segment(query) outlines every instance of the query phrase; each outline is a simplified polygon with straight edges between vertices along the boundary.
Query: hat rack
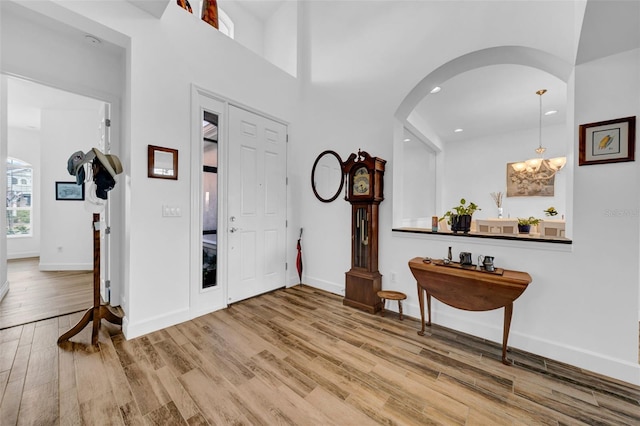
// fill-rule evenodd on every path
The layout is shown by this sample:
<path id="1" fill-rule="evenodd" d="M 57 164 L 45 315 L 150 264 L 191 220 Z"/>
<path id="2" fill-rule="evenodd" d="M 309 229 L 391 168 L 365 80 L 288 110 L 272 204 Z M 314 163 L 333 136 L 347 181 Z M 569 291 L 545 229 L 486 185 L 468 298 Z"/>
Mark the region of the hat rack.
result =
<path id="1" fill-rule="evenodd" d="M 87 310 L 79 322 L 72 328 L 58 338 L 57 343 L 59 344 L 67 341 L 85 328 L 90 323 L 92 323 L 92 333 L 91 344 L 95 347 L 98 343 L 98 333 L 102 318 L 114 324 L 122 325 L 122 316 L 111 309 L 110 305 L 104 305 L 101 303 L 100 290 L 100 214 L 94 212 L 92 221 L 93 233 L 93 306 Z"/>
<path id="2" fill-rule="evenodd" d="M 91 344 L 97 347 L 99 330 L 102 318 L 116 325 L 122 325 L 122 315 L 109 305 L 101 303 L 100 288 L 100 254 L 101 250 L 100 235 L 100 213 L 93 213 L 92 223 L 93 235 L 93 306 L 88 309 L 77 324 L 58 338 L 57 343 L 59 344 L 67 341 L 81 331 L 90 323 L 92 324 L 92 333 Z M 121 163 L 117 156 L 103 153 L 96 147 L 86 153 L 79 151 L 72 154 L 67 163 L 67 169 L 70 174 L 75 176 L 78 184 L 84 183 L 85 176 L 84 166 L 95 159 L 99 160 L 99 165 L 114 178 L 123 171 Z M 97 196 L 106 199 L 106 192 L 112 188 L 104 189 L 105 193 L 104 197 Z M 95 173 L 92 179 L 96 182 Z"/>

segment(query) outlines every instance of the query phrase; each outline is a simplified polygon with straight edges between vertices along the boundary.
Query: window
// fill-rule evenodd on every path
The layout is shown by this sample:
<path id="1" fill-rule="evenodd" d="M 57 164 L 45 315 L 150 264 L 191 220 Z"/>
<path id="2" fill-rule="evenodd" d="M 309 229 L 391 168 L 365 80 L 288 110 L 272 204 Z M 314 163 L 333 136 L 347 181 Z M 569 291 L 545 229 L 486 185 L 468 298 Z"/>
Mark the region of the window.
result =
<path id="1" fill-rule="evenodd" d="M 203 279 L 202 288 L 212 287 L 217 285 L 217 229 L 218 219 L 217 215 L 218 201 L 218 118 L 219 116 L 204 110 L 203 123 L 203 177 L 202 211 L 203 241 Z"/>
<path id="2" fill-rule="evenodd" d="M 7 158 L 7 181 L 6 202 L 7 236 L 28 236 L 32 235 L 32 183 L 33 169 L 29 164 L 20 160 L 12 158 Z"/>
<path id="3" fill-rule="evenodd" d="M 234 39 L 234 24 L 227 13 L 222 10 L 218 4 L 218 30 L 222 33 L 228 36 L 229 38 Z M 199 0 L 197 9 L 193 12 L 196 16 L 201 17 L 202 13 L 203 1 Z"/>

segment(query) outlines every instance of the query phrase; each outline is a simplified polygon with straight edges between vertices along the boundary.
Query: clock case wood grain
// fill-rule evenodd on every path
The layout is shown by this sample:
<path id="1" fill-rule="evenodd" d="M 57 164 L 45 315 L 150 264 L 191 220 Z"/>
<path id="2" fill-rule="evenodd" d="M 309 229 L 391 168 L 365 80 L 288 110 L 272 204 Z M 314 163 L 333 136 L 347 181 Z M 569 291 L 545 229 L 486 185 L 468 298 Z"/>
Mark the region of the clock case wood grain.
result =
<path id="1" fill-rule="evenodd" d="M 366 311 L 373 314 L 381 310 L 382 302 L 376 293 L 381 290 L 382 276 L 378 269 L 378 236 L 379 204 L 384 200 L 383 193 L 383 179 L 386 161 L 380 158 L 370 156 L 367 152 L 359 150 L 358 154 L 352 153 L 343 164 L 343 172 L 347 176 L 348 182 L 345 199 L 352 204 L 351 259 L 351 269 L 346 273 L 345 294 L 342 304 Z M 364 166 L 369 173 L 369 191 L 360 195 L 355 189 L 354 182 L 356 175 Z M 359 172 L 358 179 L 363 176 Z"/>

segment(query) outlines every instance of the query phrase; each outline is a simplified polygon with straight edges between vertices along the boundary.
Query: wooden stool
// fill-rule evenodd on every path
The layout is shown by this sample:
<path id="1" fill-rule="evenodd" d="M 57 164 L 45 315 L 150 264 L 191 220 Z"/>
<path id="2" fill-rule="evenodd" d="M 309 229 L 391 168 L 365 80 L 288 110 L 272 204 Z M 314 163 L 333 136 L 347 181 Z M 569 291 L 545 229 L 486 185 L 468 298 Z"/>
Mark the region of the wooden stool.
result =
<path id="1" fill-rule="evenodd" d="M 382 303 L 381 316 L 384 316 L 385 306 L 385 300 L 397 300 L 399 309 L 399 319 L 403 321 L 402 300 L 406 300 L 407 296 L 404 293 L 396 291 L 386 291 L 382 290 L 377 292 L 377 296 L 382 299 Z"/>

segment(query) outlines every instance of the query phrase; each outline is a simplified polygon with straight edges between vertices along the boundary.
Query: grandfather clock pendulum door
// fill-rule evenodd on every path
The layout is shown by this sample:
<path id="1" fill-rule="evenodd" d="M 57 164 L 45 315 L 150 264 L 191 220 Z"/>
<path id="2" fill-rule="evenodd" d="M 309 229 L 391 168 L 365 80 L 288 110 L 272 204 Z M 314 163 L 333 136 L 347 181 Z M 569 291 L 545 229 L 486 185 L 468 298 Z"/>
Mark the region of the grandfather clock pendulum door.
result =
<path id="1" fill-rule="evenodd" d="M 346 200 L 352 204 L 352 229 L 351 268 L 346 274 L 345 297 L 342 304 L 364 310 L 370 313 L 377 313 L 381 308 L 381 300 L 376 293 L 381 290 L 381 282 L 382 276 L 378 270 L 378 210 L 380 202 L 383 201 L 383 178 L 386 161 L 376 157 L 372 157 L 366 152 L 358 150 L 358 154 L 351 154 L 343 166 L 344 173 L 347 177 L 347 183 Z"/>

